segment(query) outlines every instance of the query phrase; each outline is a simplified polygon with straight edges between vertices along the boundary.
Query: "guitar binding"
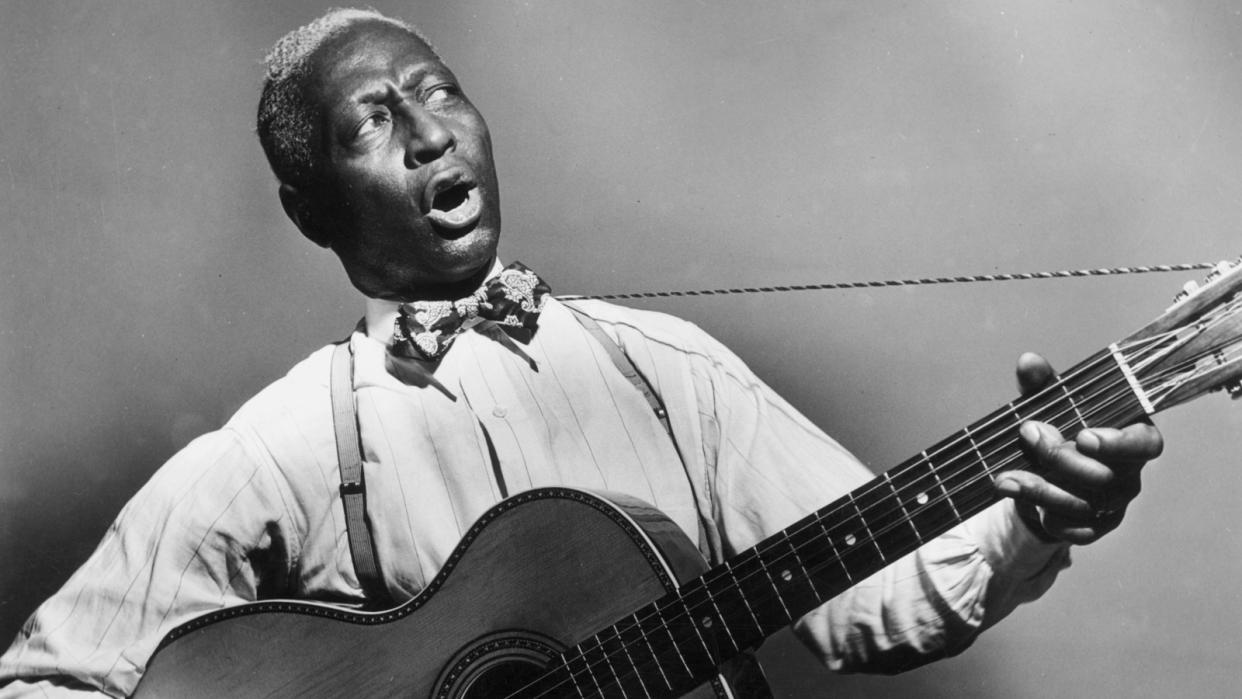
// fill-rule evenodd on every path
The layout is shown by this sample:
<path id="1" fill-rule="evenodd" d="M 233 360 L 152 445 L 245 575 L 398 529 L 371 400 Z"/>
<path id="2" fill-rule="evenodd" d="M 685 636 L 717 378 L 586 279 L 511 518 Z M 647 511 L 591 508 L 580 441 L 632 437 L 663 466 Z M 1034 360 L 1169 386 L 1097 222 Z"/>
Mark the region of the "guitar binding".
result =
<path id="1" fill-rule="evenodd" d="M 632 522 L 615 508 L 586 492 L 569 488 L 548 487 L 529 490 L 506 499 L 491 508 L 470 527 L 437 574 L 414 598 L 392 609 L 378 612 L 355 611 L 330 604 L 289 600 L 271 600 L 254 602 L 225 608 L 199 616 L 172 629 L 157 647 L 156 652 L 185 635 L 215 623 L 241 616 L 264 613 L 290 613 L 329 618 L 339 621 L 362 625 L 384 624 L 406 617 L 418 609 L 432 597 L 452 572 L 463 554 L 492 521 L 515 507 L 538 499 L 553 498 L 573 501 L 589 506 L 608 517 L 638 545 L 646 541 L 645 537 Z M 678 586 L 666 573 L 660 560 L 644 546 L 640 546 L 651 569 L 668 591 Z"/>

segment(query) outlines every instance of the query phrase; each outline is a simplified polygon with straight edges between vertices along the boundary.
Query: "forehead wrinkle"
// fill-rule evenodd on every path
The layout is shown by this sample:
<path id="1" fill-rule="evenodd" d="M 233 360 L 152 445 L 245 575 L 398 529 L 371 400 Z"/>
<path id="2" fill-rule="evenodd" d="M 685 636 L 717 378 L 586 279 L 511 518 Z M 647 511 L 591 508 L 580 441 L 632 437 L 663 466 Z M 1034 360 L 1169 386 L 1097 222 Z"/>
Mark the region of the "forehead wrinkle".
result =
<path id="1" fill-rule="evenodd" d="M 345 104 L 374 103 L 389 99 L 395 91 L 406 89 L 423 81 L 428 74 L 439 73 L 451 74 L 439 60 L 406 54 L 395 58 L 392 62 L 377 65 L 365 55 L 355 55 L 332 66 L 327 77 L 331 85 L 358 85 L 340 100 Z M 417 61 L 414 65 L 406 66 L 410 61 Z"/>
<path id="2" fill-rule="evenodd" d="M 400 79 L 395 81 L 387 77 L 378 77 L 369 80 L 363 85 L 342 100 L 335 106 L 334 110 L 348 110 L 352 105 L 367 104 L 379 104 L 399 99 L 399 93 L 417 85 L 425 79 L 427 75 L 438 72 L 434 69 L 430 69 L 425 65 L 416 66 L 405 72 Z"/>

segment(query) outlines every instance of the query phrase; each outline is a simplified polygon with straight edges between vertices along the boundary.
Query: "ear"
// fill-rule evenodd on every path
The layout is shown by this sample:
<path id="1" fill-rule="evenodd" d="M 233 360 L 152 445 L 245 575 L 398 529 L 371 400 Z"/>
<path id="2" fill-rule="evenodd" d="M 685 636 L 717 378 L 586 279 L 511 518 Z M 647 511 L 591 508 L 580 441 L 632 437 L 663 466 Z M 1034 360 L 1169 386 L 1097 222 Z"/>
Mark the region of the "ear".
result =
<path id="1" fill-rule="evenodd" d="M 304 236 L 321 247 L 329 247 L 331 239 L 327 231 L 317 227 L 319 223 L 311 213 L 310 198 L 298 188 L 282 182 L 279 187 L 279 195 L 283 208 L 287 215 Z"/>

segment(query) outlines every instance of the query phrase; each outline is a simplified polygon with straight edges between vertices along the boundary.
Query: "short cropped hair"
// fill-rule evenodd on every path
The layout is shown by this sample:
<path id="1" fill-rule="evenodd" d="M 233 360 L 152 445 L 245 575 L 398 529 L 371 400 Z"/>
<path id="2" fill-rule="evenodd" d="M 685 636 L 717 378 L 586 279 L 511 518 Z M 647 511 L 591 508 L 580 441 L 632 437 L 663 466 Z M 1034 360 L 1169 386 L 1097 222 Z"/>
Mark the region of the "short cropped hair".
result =
<path id="1" fill-rule="evenodd" d="M 369 9 L 334 8 L 315 20 L 287 34 L 277 41 L 264 61 L 266 69 L 257 116 L 257 134 L 274 174 L 283 183 L 302 187 L 309 182 L 314 170 L 317 153 L 311 142 L 317 115 L 303 97 L 304 82 L 310 72 L 313 56 L 331 39 L 360 22 L 380 22 L 405 30 L 431 48 L 425 37 L 410 24 Z"/>

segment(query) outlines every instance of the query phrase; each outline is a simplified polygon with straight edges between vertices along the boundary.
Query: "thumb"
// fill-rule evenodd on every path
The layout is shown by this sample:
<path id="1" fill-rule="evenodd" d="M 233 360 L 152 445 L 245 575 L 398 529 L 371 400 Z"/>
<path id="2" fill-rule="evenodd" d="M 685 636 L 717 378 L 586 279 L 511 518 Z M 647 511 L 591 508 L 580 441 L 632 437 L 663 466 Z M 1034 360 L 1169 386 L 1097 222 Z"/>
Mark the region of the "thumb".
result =
<path id="1" fill-rule="evenodd" d="M 1023 395 L 1029 395 L 1037 392 L 1049 384 L 1055 378 L 1055 371 L 1045 358 L 1035 353 L 1027 352 L 1018 357 L 1016 373 L 1020 390 Z"/>

